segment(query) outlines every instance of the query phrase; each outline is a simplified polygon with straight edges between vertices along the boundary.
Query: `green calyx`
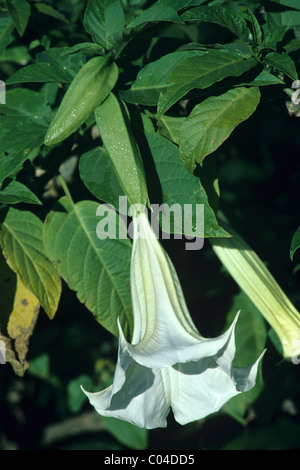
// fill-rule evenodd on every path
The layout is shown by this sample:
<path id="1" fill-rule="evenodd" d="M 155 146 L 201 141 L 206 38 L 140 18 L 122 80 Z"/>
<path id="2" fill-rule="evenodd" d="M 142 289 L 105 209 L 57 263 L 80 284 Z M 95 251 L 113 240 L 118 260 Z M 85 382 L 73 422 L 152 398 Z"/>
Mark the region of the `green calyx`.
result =
<path id="1" fill-rule="evenodd" d="M 76 131 L 81 126 L 108 95 L 114 86 L 118 78 L 118 68 L 116 64 L 108 57 L 94 57 L 85 64 L 75 77 L 70 85 L 48 130 L 44 141 L 45 145 L 50 146 L 58 143 L 64 140 Z"/>

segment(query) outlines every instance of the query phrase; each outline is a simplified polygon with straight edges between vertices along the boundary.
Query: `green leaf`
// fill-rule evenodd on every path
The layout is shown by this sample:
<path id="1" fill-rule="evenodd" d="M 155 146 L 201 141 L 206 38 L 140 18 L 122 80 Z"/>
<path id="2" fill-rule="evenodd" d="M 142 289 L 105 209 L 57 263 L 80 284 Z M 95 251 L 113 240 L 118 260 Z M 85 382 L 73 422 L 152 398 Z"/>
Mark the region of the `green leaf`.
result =
<path id="1" fill-rule="evenodd" d="M 0 16 L 0 55 L 3 55 L 2 54 L 8 45 L 9 45 L 13 38 L 11 34 L 14 28 L 14 25 L 9 15 L 5 13 L 1 13 Z"/>
<path id="2" fill-rule="evenodd" d="M 105 53 L 105 49 L 101 46 L 97 44 L 88 42 L 82 42 L 84 43 L 79 43 L 71 47 L 67 48 L 66 49 L 64 53 L 62 54 L 63 56 L 80 52 L 83 54 L 92 55 L 104 55 Z"/>
<path id="3" fill-rule="evenodd" d="M 18 181 L 12 180 L 8 184 L 1 188 L 0 193 L 0 203 L 7 204 L 16 204 L 21 202 L 25 203 L 42 205 L 42 203 L 32 191 L 24 185 Z"/>
<path id="4" fill-rule="evenodd" d="M 239 86 L 249 86 L 247 85 L 254 86 L 260 86 L 279 85 L 284 85 L 284 82 L 266 70 L 264 68 L 253 80 L 245 83 L 240 83 Z"/>
<path id="5" fill-rule="evenodd" d="M 281 5 L 290 7 L 296 9 L 300 10 L 300 5 L 298 1 L 299 0 L 270 0 Z"/>
<path id="6" fill-rule="evenodd" d="M 148 441 L 148 430 L 140 428 L 128 422 L 120 420 L 115 418 L 107 417 L 101 417 L 101 419 L 104 423 L 106 430 L 111 434 L 121 443 L 133 449 L 138 450 L 142 450 L 147 449 Z"/>
<path id="7" fill-rule="evenodd" d="M 81 375 L 68 382 L 67 389 L 67 401 L 69 409 L 73 413 L 77 413 L 81 410 L 83 405 L 86 401 L 86 398 L 82 391 L 80 387 L 82 385 L 86 389 L 92 389 L 93 383 L 90 377 L 86 375 Z"/>
<path id="8" fill-rule="evenodd" d="M 39 62 L 40 63 L 31 64 L 18 70 L 6 80 L 6 85 L 9 85 L 21 83 L 35 82 L 39 83 L 69 83 L 73 80 L 73 76 L 65 67 L 58 65 L 49 63 Z"/>
<path id="9" fill-rule="evenodd" d="M 124 29 L 115 34 L 110 37 L 110 41 L 113 46 L 117 47 L 129 41 L 133 37 L 140 33 L 146 29 L 158 23 L 163 22 L 184 23 L 183 21 L 172 6 L 160 4 L 160 2 L 158 2 L 153 5 L 151 5 L 148 9 L 144 10 Z"/>
<path id="10" fill-rule="evenodd" d="M 146 24 L 164 21 L 168 21 L 178 23 L 183 23 L 183 21 L 172 6 L 162 4 L 158 2 L 143 11 L 129 26 L 129 29 L 136 28 Z"/>
<path id="11" fill-rule="evenodd" d="M 263 38 L 263 44 L 275 50 L 278 42 L 282 41 L 286 33 L 290 30 L 290 26 L 284 26 L 280 25 L 278 26 L 274 26 L 266 30 L 266 31 Z"/>
<path id="12" fill-rule="evenodd" d="M 252 11 L 248 7 L 248 12 L 252 26 L 253 36 L 253 40 L 254 44 L 260 44 L 262 40 L 262 31 L 259 23 L 256 17 Z"/>
<path id="13" fill-rule="evenodd" d="M 80 52 L 75 53 L 69 55 L 64 53 L 69 52 L 69 47 L 65 46 L 63 47 L 51 48 L 39 53 L 36 55 L 37 63 L 46 63 L 56 67 L 62 72 L 61 67 L 67 74 L 71 74 L 73 79 L 79 71 L 86 62 L 86 56 Z"/>
<path id="14" fill-rule="evenodd" d="M 31 59 L 31 57 L 29 53 L 27 48 L 24 46 L 17 46 L 15 47 L 8 47 L 3 53 L 0 58 L 0 62 L 12 62 L 23 66 L 27 64 Z M 7 84 L 7 79 L 6 81 L 6 86 Z"/>
<path id="15" fill-rule="evenodd" d="M 42 380 L 48 381 L 49 380 L 51 376 L 50 371 L 50 358 L 48 354 L 41 354 L 41 355 L 34 358 L 30 361 L 30 365 L 28 371 L 30 374 Z"/>
<path id="16" fill-rule="evenodd" d="M 29 156 L 31 151 L 42 144 L 49 124 L 51 109 L 47 103 L 45 97 L 40 93 L 25 89 L 14 89 L 8 91 L 6 95 L 6 105 L 1 105 L 0 112 L 0 178 L 0 182 L 15 172 Z"/>
<path id="17" fill-rule="evenodd" d="M 21 211 L 11 207 L 3 217 L 0 232 L 0 242 L 2 246 L 4 255 L 11 269 L 19 275 L 23 283 L 38 299 L 43 307 L 49 318 L 53 318 L 57 309 L 61 291 L 61 285 L 59 276 L 55 268 L 46 255 L 43 243 L 43 224 L 40 219 L 31 212 Z"/>
<path id="18" fill-rule="evenodd" d="M 283 72 L 289 77 L 293 80 L 297 80 L 298 76 L 295 64 L 294 62 L 287 54 L 283 53 L 272 52 L 268 54 L 267 54 L 264 59 L 267 64 L 275 69 Z"/>
<path id="19" fill-rule="evenodd" d="M 33 376 L 38 378 L 40 380 L 44 381 L 49 384 L 50 384 L 54 387 L 60 387 L 61 385 L 60 381 L 57 376 L 51 374 L 50 365 L 50 355 L 45 353 L 31 359 L 29 364 L 28 373 Z"/>
<path id="20" fill-rule="evenodd" d="M 7 177 L 13 174 L 17 170 L 19 170 L 24 161 L 28 158 L 32 150 L 42 145 L 47 129 L 46 127 L 38 125 L 32 126 L 27 120 L 17 125 L 5 134 L 4 140 L 0 142 L 0 183 Z"/>
<path id="21" fill-rule="evenodd" d="M 96 214 L 99 204 L 91 201 L 81 201 L 75 204 L 63 196 L 53 211 L 47 216 L 44 226 L 44 241 L 47 254 L 56 265 L 59 272 L 71 289 L 75 291 L 78 297 L 95 316 L 98 322 L 114 335 L 118 336 L 117 318 L 119 318 L 125 334 L 132 332 L 132 321 L 129 277 L 131 250 L 131 245 L 128 239 L 98 239 L 96 231 L 99 220 Z M 107 208 L 107 213 L 115 217 L 113 209 Z"/>
<path id="22" fill-rule="evenodd" d="M 267 331 L 266 324 L 259 311 L 245 293 L 241 292 L 234 297 L 232 305 L 226 319 L 226 327 L 230 325 L 236 315 L 237 311 L 241 310 L 240 316 L 236 326 L 236 345 L 237 353 L 233 365 L 236 367 L 246 367 L 249 363 L 253 363 L 264 350 L 267 338 Z M 239 422 L 244 423 L 244 418 L 248 408 L 257 398 L 262 390 L 264 384 L 260 368 L 255 387 L 248 392 L 236 396 L 223 406 L 222 410 L 227 413 Z"/>
<path id="23" fill-rule="evenodd" d="M 106 151 L 99 147 L 97 147 L 81 155 L 79 162 L 79 171 L 81 179 L 92 194 L 100 200 L 110 204 L 114 207 L 117 208 L 119 204 L 119 196 L 124 195 L 124 193 L 120 185 L 115 172 L 113 169 L 111 160 Z"/>
<path id="24" fill-rule="evenodd" d="M 6 132 L 17 124 L 28 122 L 33 126 L 36 124 L 47 127 L 49 124 L 51 109 L 44 96 L 40 93 L 27 89 L 15 88 L 6 92 L 6 104 L 0 106 L 0 133 L 4 128 Z"/>
<path id="25" fill-rule="evenodd" d="M 292 52 L 297 51 L 300 49 L 300 39 L 293 39 L 283 47 L 287 54 L 288 54 Z"/>
<path id="26" fill-rule="evenodd" d="M 68 24 L 69 22 L 67 18 L 61 13 L 50 5 L 40 2 L 36 2 L 34 5 L 37 10 L 41 13 L 52 17 L 58 20 Z"/>
<path id="27" fill-rule="evenodd" d="M 183 8 L 191 6 L 196 6 L 201 4 L 205 2 L 207 0 L 158 0 L 158 2 L 156 3 L 163 5 L 170 6 L 176 10 L 177 11 L 178 11 Z"/>
<path id="28" fill-rule="evenodd" d="M 8 0 L 7 5 L 8 11 L 17 30 L 20 36 L 23 36 L 25 30 L 27 26 L 31 11 L 30 5 L 27 1 L 23 0 Z"/>
<path id="29" fill-rule="evenodd" d="M 206 156 L 216 150 L 229 136 L 237 125 L 249 118 L 256 108 L 260 99 L 260 93 L 258 88 L 237 87 L 219 96 L 211 96 L 194 107 L 193 111 L 186 119 L 181 128 L 180 143 L 179 147 L 181 160 L 187 171 L 193 172 L 195 165 L 195 161 L 201 163 Z"/>
<path id="30" fill-rule="evenodd" d="M 125 20 L 122 5 L 120 0 L 89 0 L 85 13 L 83 23 L 86 30 L 92 37 L 95 43 L 96 42 L 108 50 L 111 46 L 109 38 L 123 29 Z"/>
<path id="31" fill-rule="evenodd" d="M 253 43 L 253 37 L 251 32 L 244 17 L 237 12 L 228 8 L 213 6 L 208 7 L 204 6 L 200 6 L 186 11 L 180 16 L 184 21 L 193 22 L 197 22 L 201 21 L 214 23 L 218 25 L 228 29 L 235 35 L 239 38 L 246 42 Z"/>
<path id="32" fill-rule="evenodd" d="M 197 236 L 200 237 L 224 237 L 228 236 L 227 232 L 218 225 L 214 212 L 210 206 L 206 192 L 199 178 L 193 175 L 188 174 L 184 169 L 180 161 L 178 147 L 171 142 L 155 132 L 146 132 L 147 141 L 152 154 L 156 170 L 159 180 L 157 183 L 162 188 L 155 188 L 158 193 L 162 192 L 162 203 L 170 207 L 174 204 L 179 205 L 183 211 L 184 205 L 189 204 L 193 207 L 193 227 L 188 230 L 176 230 L 176 233 L 182 234 L 193 237 Z M 197 233 L 195 210 L 196 204 L 204 204 L 204 233 Z M 155 184 L 155 178 L 149 173 L 149 184 Z M 174 233 L 174 227 L 171 226 L 170 233 Z M 150 203 L 158 203 L 161 201 L 153 200 Z M 169 232 L 166 227 L 162 227 L 165 232 Z"/>
<path id="33" fill-rule="evenodd" d="M 179 145 L 181 128 L 185 119 L 185 117 L 176 117 L 164 115 L 158 120 L 157 124 L 158 126 L 158 132 L 162 135 L 176 144 Z"/>
<path id="34" fill-rule="evenodd" d="M 268 22 L 270 27 L 279 26 L 287 26 L 291 28 L 294 27 L 300 26 L 300 12 L 293 10 L 286 10 L 288 11 L 278 12 L 268 12 L 266 15 Z"/>
<path id="35" fill-rule="evenodd" d="M 168 85 L 168 79 L 173 69 L 176 67 L 186 59 L 190 57 L 200 56 L 205 53 L 201 51 L 182 51 L 168 54 L 155 61 L 148 64 L 138 73 L 137 77 L 130 90 L 120 92 L 121 97 L 129 103 L 141 104 L 149 106 L 153 106 L 157 105 L 159 98 L 161 92 L 166 92 Z"/>
<path id="36" fill-rule="evenodd" d="M 293 262 L 294 255 L 296 251 L 300 246 L 300 226 L 299 226 L 294 235 L 292 239 L 290 250 L 290 257 Z"/>
<path id="37" fill-rule="evenodd" d="M 174 69 L 170 75 L 168 90 L 160 95 L 158 106 L 158 113 L 159 117 L 163 114 L 175 103 L 184 96 L 191 90 L 196 88 L 201 89 L 207 88 L 214 83 L 220 81 L 226 77 L 231 76 L 238 76 L 250 69 L 256 65 L 256 61 L 253 58 L 245 59 L 239 54 L 225 49 L 220 51 L 210 51 L 199 57 L 192 57 L 187 59 Z"/>

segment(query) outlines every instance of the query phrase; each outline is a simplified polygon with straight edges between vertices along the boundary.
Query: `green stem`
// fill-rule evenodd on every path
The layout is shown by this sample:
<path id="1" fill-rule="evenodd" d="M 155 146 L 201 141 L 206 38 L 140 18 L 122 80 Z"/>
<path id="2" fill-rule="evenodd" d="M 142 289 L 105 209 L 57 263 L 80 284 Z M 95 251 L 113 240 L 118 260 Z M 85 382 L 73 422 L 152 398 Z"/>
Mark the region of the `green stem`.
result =
<path id="1" fill-rule="evenodd" d="M 69 200 L 73 207 L 75 204 L 72 197 L 68 187 L 62 175 L 60 174 L 59 173 L 58 179 L 63 189 L 66 196 Z"/>

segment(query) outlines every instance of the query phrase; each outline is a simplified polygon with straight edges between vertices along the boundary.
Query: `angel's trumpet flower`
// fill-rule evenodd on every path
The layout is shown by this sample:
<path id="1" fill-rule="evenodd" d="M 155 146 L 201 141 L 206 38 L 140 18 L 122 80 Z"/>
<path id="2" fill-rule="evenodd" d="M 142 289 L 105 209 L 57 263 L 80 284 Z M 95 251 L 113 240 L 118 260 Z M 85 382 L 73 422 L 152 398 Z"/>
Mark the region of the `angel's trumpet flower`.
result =
<path id="1" fill-rule="evenodd" d="M 133 218 L 134 235 L 131 265 L 131 290 L 134 320 L 134 330 L 131 343 L 127 342 L 120 327 L 118 358 L 113 384 L 106 389 L 95 394 L 84 391 L 99 414 L 123 419 L 143 428 L 167 427 L 166 419 L 171 407 L 176 420 L 182 425 L 204 417 L 219 410 L 231 397 L 252 388 L 255 384 L 259 359 L 251 367 L 237 368 L 232 366 L 235 350 L 234 330 L 238 315 L 229 329 L 222 335 L 214 339 L 206 339 L 199 334 L 188 312 L 180 284 L 175 270 L 168 256 L 152 231 L 145 213 L 137 213 Z"/>

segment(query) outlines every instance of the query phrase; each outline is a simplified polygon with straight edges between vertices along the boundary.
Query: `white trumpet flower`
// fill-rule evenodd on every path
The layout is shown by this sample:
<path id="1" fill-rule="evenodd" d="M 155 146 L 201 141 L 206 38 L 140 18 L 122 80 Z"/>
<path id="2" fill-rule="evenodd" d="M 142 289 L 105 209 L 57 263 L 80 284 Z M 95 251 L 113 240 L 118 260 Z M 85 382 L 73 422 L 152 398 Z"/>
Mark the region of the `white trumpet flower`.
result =
<path id="1" fill-rule="evenodd" d="M 188 312 L 181 287 L 175 270 L 170 259 L 160 244 L 150 226 L 145 213 L 139 213 L 133 217 L 134 235 L 131 265 L 131 292 L 133 308 L 134 331 L 131 343 L 127 342 L 120 326 L 118 357 L 113 384 L 103 391 L 92 393 L 83 390 L 96 410 L 100 415 L 113 417 L 128 421 L 142 428 L 166 427 L 168 414 L 172 408 L 176 420 L 182 425 L 202 418 L 220 409 L 231 397 L 251 389 L 255 384 L 260 357 L 251 367 L 237 368 L 232 366 L 235 350 L 234 330 L 238 315 L 229 329 L 222 335 L 214 339 L 206 339 L 200 335 Z"/>

